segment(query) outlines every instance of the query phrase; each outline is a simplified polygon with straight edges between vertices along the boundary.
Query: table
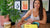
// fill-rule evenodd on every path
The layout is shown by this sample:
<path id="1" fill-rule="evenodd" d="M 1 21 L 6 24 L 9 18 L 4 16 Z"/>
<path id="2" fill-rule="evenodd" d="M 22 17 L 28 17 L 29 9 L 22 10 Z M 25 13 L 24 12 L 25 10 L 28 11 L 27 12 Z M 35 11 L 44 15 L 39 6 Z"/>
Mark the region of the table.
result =
<path id="1" fill-rule="evenodd" d="M 46 23 L 48 24 L 43 25 L 45 24 L 41 24 L 40 23 L 39 28 L 50 28 L 50 23 Z M 16 28 L 15 27 L 17 28 L 16 25 L 13 25 L 12 28 Z"/>
<path id="2" fill-rule="evenodd" d="M 48 23 L 44 25 L 42 24 L 40 24 L 39 28 L 50 28 L 50 23 Z"/>

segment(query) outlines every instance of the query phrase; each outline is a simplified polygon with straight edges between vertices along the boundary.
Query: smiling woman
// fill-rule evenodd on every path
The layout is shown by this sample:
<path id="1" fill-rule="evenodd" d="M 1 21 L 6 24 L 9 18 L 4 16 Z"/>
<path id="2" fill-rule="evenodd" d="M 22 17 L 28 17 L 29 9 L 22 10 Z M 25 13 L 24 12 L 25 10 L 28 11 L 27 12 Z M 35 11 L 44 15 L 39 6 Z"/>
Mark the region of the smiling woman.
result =
<path id="1" fill-rule="evenodd" d="M 33 3 L 33 9 L 31 9 L 23 16 L 21 20 L 17 25 L 18 26 L 20 26 L 24 23 L 21 22 L 24 22 L 24 18 L 25 19 L 29 16 L 31 15 L 31 17 L 26 21 L 31 23 L 37 22 L 41 24 L 46 24 L 47 17 L 45 9 L 44 10 L 42 0 L 34 0 Z M 22 23 L 22 24 L 21 25 L 21 23 Z M 38 23 L 36 23 L 36 24 L 37 24 Z"/>

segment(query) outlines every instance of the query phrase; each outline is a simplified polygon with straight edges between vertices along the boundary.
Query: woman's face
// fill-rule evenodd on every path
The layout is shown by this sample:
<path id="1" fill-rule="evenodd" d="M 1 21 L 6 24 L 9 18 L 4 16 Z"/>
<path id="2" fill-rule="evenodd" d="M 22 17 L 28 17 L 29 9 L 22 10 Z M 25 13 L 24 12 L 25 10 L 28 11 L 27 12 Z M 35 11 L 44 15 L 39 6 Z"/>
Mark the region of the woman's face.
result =
<path id="1" fill-rule="evenodd" d="M 40 2 L 37 0 L 34 2 L 34 7 L 37 8 L 41 7 L 40 6 Z"/>

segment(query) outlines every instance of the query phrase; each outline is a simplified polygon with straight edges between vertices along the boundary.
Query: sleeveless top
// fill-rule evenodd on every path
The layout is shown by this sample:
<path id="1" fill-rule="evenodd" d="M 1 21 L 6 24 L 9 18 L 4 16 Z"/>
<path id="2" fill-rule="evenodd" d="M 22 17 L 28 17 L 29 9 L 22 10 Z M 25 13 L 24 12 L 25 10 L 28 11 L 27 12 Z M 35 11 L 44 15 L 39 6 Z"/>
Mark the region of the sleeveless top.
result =
<path id="1" fill-rule="evenodd" d="M 31 10 L 32 11 L 31 14 L 30 18 L 33 20 L 40 20 L 39 16 L 35 17 L 33 15 L 33 11 Z"/>

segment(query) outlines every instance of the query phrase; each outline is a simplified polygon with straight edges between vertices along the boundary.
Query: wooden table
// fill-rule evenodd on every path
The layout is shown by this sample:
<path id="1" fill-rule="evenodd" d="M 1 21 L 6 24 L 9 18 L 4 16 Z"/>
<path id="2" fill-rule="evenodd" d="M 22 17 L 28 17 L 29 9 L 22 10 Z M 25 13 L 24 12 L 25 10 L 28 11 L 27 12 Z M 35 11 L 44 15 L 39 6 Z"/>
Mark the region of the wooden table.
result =
<path id="1" fill-rule="evenodd" d="M 50 23 L 48 23 L 44 25 L 42 24 L 39 25 L 39 28 L 50 28 Z M 14 25 L 12 27 L 12 28 L 16 28 L 14 27 L 18 28 Z"/>
<path id="2" fill-rule="evenodd" d="M 44 25 L 42 24 L 40 24 L 39 28 L 50 28 L 50 23 L 48 23 Z"/>

